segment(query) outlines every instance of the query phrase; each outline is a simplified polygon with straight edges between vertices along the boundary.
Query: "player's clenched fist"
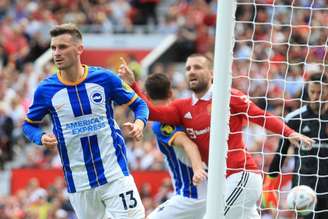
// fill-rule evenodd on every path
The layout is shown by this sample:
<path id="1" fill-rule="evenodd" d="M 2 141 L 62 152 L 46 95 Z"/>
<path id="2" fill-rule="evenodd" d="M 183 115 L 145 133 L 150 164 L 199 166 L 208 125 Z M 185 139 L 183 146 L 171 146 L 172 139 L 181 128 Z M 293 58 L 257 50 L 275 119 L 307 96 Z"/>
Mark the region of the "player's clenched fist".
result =
<path id="1" fill-rule="evenodd" d="M 128 136 L 134 138 L 138 141 L 142 140 L 143 134 L 144 122 L 138 119 L 133 123 L 128 122 L 123 124 L 123 128 L 126 132 Z"/>
<path id="2" fill-rule="evenodd" d="M 200 169 L 194 170 L 193 183 L 193 184 L 197 186 L 198 185 L 199 185 L 206 180 L 207 180 L 208 174 L 207 176 L 207 172 L 202 168 L 198 168 Z"/>
<path id="3" fill-rule="evenodd" d="M 58 143 L 56 138 L 54 134 L 52 133 L 47 133 L 43 135 L 42 136 L 41 140 L 42 144 L 43 145 L 49 149 L 53 149 L 57 146 L 57 142 Z"/>

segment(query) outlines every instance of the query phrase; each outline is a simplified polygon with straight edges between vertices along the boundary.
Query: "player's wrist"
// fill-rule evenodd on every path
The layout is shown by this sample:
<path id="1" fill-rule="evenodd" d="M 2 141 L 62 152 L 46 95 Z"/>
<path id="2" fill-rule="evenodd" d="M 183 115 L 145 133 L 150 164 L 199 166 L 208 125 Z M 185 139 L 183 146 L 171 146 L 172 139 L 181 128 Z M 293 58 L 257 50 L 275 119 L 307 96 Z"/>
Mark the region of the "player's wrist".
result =
<path id="1" fill-rule="evenodd" d="M 203 171 L 203 170 L 202 166 L 195 165 L 193 168 L 193 172 L 195 173 L 199 173 Z"/>
<path id="2" fill-rule="evenodd" d="M 297 134 L 297 132 L 289 127 L 289 126 L 286 125 L 284 131 L 283 135 L 287 137 L 291 137 L 296 134 Z"/>
<path id="3" fill-rule="evenodd" d="M 145 125 L 144 121 L 140 119 L 136 119 L 134 123 L 136 125 L 141 129 L 144 129 Z"/>
<path id="4" fill-rule="evenodd" d="M 39 138 L 40 140 L 39 139 L 40 144 L 38 145 L 44 145 L 44 138 L 46 135 L 46 133 L 44 132 L 42 133 L 41 133 Z"/>

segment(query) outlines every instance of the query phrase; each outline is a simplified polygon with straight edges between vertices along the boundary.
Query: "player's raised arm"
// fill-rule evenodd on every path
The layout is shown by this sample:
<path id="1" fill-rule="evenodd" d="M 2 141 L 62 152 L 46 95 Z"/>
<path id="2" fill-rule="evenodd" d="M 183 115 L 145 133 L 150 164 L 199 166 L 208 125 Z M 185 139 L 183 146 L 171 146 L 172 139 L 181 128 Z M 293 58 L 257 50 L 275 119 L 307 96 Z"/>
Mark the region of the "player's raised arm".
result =
<path id="1" fill-rule="evenodd" d="M 174 101 L 171 103 L 165 106 L 155 106 L 147 97 L 141 90 L 136 81 L 134 75 L 133 71 L 129 68 L 127 63 L 126 62 L 122 57 L 121 59 L 122 63 L 118 71 L 120 77 L 129 85 L 130 85 L 133 90 L 147 103 L 149 110 L 150 114 L 149 116 L 149 120 L 155 121 L 159 121 L 164 123 L 177 125 L 181 123 L 179 113 Z"/>
<path id="2" fill-rule="evenodd" d="M 122 57 L 120 57 L 121 62 L 122 62 L 118 70 L 118 74 L 122 80 L 123 80 L 130 86 L 132 86 L 136 81 L 134 73 L 128 66 L 128 64 L 124 58 Z"/>

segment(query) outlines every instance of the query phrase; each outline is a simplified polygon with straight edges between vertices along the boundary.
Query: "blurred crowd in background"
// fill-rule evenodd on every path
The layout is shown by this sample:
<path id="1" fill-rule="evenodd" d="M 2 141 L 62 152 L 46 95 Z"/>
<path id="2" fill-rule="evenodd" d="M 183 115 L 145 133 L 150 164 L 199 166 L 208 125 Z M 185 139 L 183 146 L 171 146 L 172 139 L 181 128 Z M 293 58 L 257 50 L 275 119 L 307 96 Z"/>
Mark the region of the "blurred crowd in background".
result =
<path id="1" fill-rule="evenodd" d="M 44 66 L 41 72 L 35 72 L 33 62 L 49 48 L 49 39 L 48 31 L 56 24 L 71 22 L 77 24 L 83 32 L 104 33 L 172 33 L 177 35 L 177 41 L 174 46 L 178 58 L 175 62 L 184 62 L 186 56 L 192 53 L 213 53 L 216 15 L 216 0 L 181 0 L 177 1 L 141 0 L 53 0 L 46 1 L 35 0 L 0 0 L 0 171 L 5 169 L 30 167 L 35 168 L 61 168 L 60 158 L 57 152 L 33 145 L 22 136 L 21 125 L 32 99 L 32 95 L 39 81 L 56 71 L 55 67 L 51 62 Z M 236 17 L 234 58 L 233 63 L 233 86 L 240 89 L 250 96 L 259 106 L 277 115 L 282 116 L 299 106 L 305 80 L 310 73 L 328 71 L 324 68 L 328 60 L 327 50 L 328 22 L 327 10 L 328 2 L 324 0 L 303 0 L 297 1 L 275 0 L 258 0 L 256 5 L 247 1 L 238 1 Z M 67 198 L 64 180 L 59 177 L 50 188 L 42 189 L 36 179 L 31 180 L 25 189 L 9 197 L 0 197 L 0 214 L 2 219 L 13 218 L 54 218 L 58 219 L 75 218 Z M 165 170 L 163 158 L 157 149 L 154 137 L 148 124 L 142 141 L 137 142 L 127 138 L 127 154 L 131 170 Z M 257 126 L 246 125 L 244 134 L 248 149 L 256 158 L 261 168 L 266 171 L 271 157 L 262 153 L 275 151 L 279 139 Z M 186 97 L 190 95 L 184 76 L 184 72 L 177 70 L 175 63 L 155 63 L 148 73 L 164 72 L 168 74 L 173 84 L 175 97 Z M 141 194 L 145 207 L 149 211 L 168 198 L 171 190 L 170 180 L 165 180 L 155 197 L 151 197 L 149 185 L 142 185 Z M 116 118 L 120 124 L 128 119 L 133 119 L 125 106 L 116 107 Z M 44 127 L 48 128 L 49 121 L 45 118 Z M 287 162 L 286 169 L 292 170 L 291 164 Z M 291 2 L 295 2 L 294 8 L 290 7 Z"/>

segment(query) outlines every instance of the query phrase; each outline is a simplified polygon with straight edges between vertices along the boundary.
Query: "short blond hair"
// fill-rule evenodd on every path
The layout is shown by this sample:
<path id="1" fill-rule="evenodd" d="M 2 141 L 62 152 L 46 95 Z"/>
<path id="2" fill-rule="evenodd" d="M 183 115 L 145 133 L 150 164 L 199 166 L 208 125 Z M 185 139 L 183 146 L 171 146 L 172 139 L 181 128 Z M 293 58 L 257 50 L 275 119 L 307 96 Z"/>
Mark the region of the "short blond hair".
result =
<path id="1" fill-rule="evenodd" d="M 208 63 L 208 67 L 211 69 L 213 69 L 213 57 L 209 54 L 193 53 L 187 57 L 187 59 L 190 58 L 197 57 L 201 57 L 205 58 Z"/>

